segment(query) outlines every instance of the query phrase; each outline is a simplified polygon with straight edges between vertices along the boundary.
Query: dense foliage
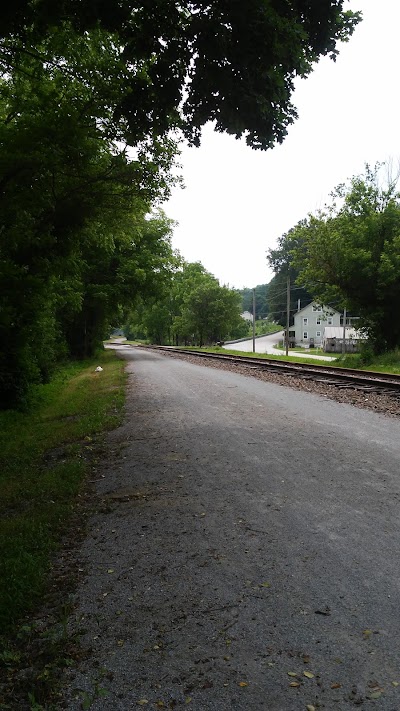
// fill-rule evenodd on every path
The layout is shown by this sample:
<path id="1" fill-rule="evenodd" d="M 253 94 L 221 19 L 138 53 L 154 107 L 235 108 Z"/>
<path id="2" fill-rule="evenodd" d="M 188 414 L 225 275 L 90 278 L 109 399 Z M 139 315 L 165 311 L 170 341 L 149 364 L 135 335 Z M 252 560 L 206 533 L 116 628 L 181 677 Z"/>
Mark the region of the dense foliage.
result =
<path id="1" fill-rule="evenodd" d="M 255 311 L 256 321 L 267 317 L 269 312 L 269 303 L 268 294 L 269 284 L 264 284 L 255 286 Z M 239 291 L 242 297 L 242 310 L 253 313 L 253 288 L 245 288 Z"/>
<path id="2" fill-rule="evenodd" d="M 400 346 L 400 194 L 396 188 L 396 180 L 389 180 L 382 184 L 382 168 L 371 169 L 367 166 L 365 175 L 354 177 L 348 185 L 341 185 L 334 191 L 332 204 L 315 215 L 311 215 L 282 238 L 281 251 L 288 255 L 292 266 L 298 271 L 297 284 L 305 284 L 312 295 L 322 303 L 334 303 L 339 310 L 345 307 L 353 314 L 360 317 L 360 326 L 366 331 L 371 345 L 376 353 L 390 350 Z M 278 255 L 271 252 L 271 259 Z"/>
<path id="3" fill-rule="evenodd" d="M 270 319 L 280 324 L 285 325 L 287 316 L 287 274 L 281 269 L 272 279 L 269 285 L 268 298 Z M 293 274 L 294 279 L 291 281 L 290 292 L 290 325 L 292 324 L 294 315 L 298 310 L 299 303 L 300 301 L 300 308 L 302 308 L 312 301 L 312 297 L 308 290 L 301 286 L 297 285 L 295 280 L 296 276 L 295 270 Z"/>
<path id="4" fill-rule="evenodd" d="M 2 345 L 0 359 L 0 403 L 3 408 L 24 401 L 31 383 L 47 381 L 57 361 L 69 355 L 82 357 L 93 354 L 122 307 L 133 302 L 139 292 L 153 289 L 169 262 L 171 251 L 169 243 L 170 225 L 162 215 L 146 220 L 152 203 L 167 194 L 171 180 L 168 173 L 175 152 L 168 139 L 149 148 L 142 145 L 133 159 L 114 138 L 109 124 L 112 120 L 110 110 L 93 91 L 88 80 L 101 64 L 104 50 L 100 37 L 88 47 L 83 40 L 69 47 L 71 76 L 65 79 L 65 67 L 42 62 L 26 53 L 20 54 L 16 71 L 4 77 L 0 87 L 0 155 L 1 159 L 0 196 L 0 341 Z M 42 51 L 54 49 L 56 36 L 41 43 Z M 60 30 L 60 43 L 66 43 L 69 34 Z"/>
<path id="5" fill-rule="evenodd" d="M 268 303 L 271 319 L 281 324 L 286 324 L 287 316 L 287 279 L 290 278 L 290 326 L 293 322 L 293 317 L 298 308 L 299 300 L 302 307 L 311 302 L 313 298 L 308 290 L 302 285 L 298 284 L 299 271 L 293 263 L 293 253 L 299 246 L 299 230 L 292 229 L 277 240 L 277 248 L 269 251 L 267 257 L 268 264 L 274 269 L 275 274 L 268 286 Z"/>
<path id="6" fill-rule="evenodd" d="M 62 356 L 91 354 L 111 323 L 121 319 L 123 311 L 132 307 L 137 297 L 161 290 L 165 273 L 175 266 L 169 243 L 170 226 L 162 216 L 145 219 L 153 207 L 169 195 L 179 135 L 198 145 L 201 126 L 211 119 L 218 130 L 243 136 L 252 147 L 265 148 L 282 141 L 296 114 L 291 99 L 294 76 L 307 76 L 321 54 L 335 57 L 337 41 L 349 39 L 360 16 L 343 10 L 343 0 L 324 0 L 313 4 L 300 0 L 277 3 L 263 0 L 198 2 L 110 0 L 100 3 L 94 0 L 17 0 L 0 5 L 0 343 L 0 404 L 3 408 L 24 400 L 31 384 L 48 379 L 55 364 Z M 207 321 L 201 326 L 202 339 L 221 332 L 218 320 L 213 327 Z M 190 307 L 193 314 L 208 300 L 200 288 Z M 180 325 L 182 334 L 191 331 L 187 320 Z"/>
<path id="7" fill-rule="evenodd" d="M 214 0 L 207 4 L 200 0 L 141 0 L 110 0 L 100 3 L 95 0 L 62 0 L 56 3 L 49 0 L 18 0 L 13 4 L 3 4 L 0 13 L 0 25 L 4 39 L 3 60 L 14 69 L 24 51 L 61 64 L 67 46 L 61 32 L 67 28 L 69 41 L 84 37 L 86 45 L 98 31 L 102 32 L 108 62 L 100 68 L 100 73 L 89 78 L 97 93 L 103 94 L 121 130 L 131 143 L 167 133 L 178 126 L 193 143 L 198 143 L 201 127 L 208 121 L 215 121 L 217 130 L 226 131 L 238 137 L 246 134 L 249 145 L 265 148 L 283 140 L 297 113 L 291 101 L 294 77 L 307 77 L 320 55 L 337 56 L 337 41 L 348 39 L 359 20 L 359 14 L 343 10 L 344 0 L 321 0 L 311 3 L 306 0 L 288 0 L 284 3 L 271 0 Z M 42 48 L 39 43 L 55 36 L 57 41 L 51 48 Z M 107 80 L 111 76 L 117 87 L 117 93 Z"/>
<path id="8" fill-rule="evenodd" d="M 236 338 L 247 335 L 248 325 L 240 316 L 241 306 L 241 297 L 239 292 L 219 284 L 218 280 L 199 263 L 182 263 L 171 277 L 170 284 L 165 286 L 162 298 L 143 300 L 131 315 L 125 330 L 126 335 L 130 338 L 145 338 L 156 344 L 170 343 L 201 346 L 222 341 L 229 337 Z"/>

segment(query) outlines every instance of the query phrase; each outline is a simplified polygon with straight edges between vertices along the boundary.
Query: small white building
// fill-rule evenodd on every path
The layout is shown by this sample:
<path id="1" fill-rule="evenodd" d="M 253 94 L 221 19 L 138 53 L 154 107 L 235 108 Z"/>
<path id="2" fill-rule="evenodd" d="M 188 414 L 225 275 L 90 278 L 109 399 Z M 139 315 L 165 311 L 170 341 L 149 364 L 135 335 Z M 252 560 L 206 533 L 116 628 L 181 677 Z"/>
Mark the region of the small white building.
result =
<path id="1" fill-rule="evenodd" d="M 248 311 L 244 311 L 244 312 L 240 314 L 243 319 L 252 323 L 253 323 L 253 315 L 252 313 Z"/>
<path id="2" fill-rule="evenodd" d="M 294 325 L 289 328 L 289 346 L 299 345 L 305 347 L 322 346 L 325 327 L 340 327 L 341 323 L 341 313 L 330 307 L 321 305 L 314 301 L 309 304 L 298 311 L 294 315 Z"/>
<path id="3" fill-rule="evenodd" d="M 327 352 L 334 352 L 339 353 L 343 352 L 343 326 L 338 327 L 327 327 L 324 329 L 323 340 L 323 350 Z M 359 350 L 360 342 L 366 338 L 362 331 L 358 330 L 351 326 L 346 326 L 345 331 L 345 353 L 357 352 Z"/>

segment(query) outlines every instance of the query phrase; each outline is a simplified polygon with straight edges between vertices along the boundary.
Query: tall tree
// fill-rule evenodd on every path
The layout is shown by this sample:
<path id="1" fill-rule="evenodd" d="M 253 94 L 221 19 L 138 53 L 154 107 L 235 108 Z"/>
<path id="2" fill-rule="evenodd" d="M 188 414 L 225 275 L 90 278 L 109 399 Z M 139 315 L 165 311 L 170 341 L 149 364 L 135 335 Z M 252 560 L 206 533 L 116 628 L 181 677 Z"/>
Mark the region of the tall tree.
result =
<path id="1" fill-rule="evenodd" d="M 299 271 L 294 262 L 294 252 L 299 250 L 301 243 L 301 227 L 306 222 L 301 222 L 278 239 L 278 245 L 276 249 L 270 249 L 267 255 L 267 261 L 276 274 L 268 285 L 268 305 L 271 318 L 282 325 L 286 324 L 287 314 L 287 279 L 290 278 L 290 325 L 293 321 L 294 314 L 298 307 L 299 299 L 302 308 L 314 298 L 304 285 L 298 284 Z"/>
<path id="2" fill-rule="evenodd" d="M 213 343 L 224 340 L 229 337 L 236 338 L 247 334 L 248 327 L 240 315 L 241 305 L 241 294 L 235 290 L 220 285 L 218 280 L 199 263 L 174 262 L 178 267 L 172 275 L 169 287 L 165 288 L 157 299 L 152 298 L 143 300 L 129 317 L 128 330 L 132 337 L 140 333 L 156 343 L 171 342 L 172 338 L 176 345 L 196 344 L 201 346 L 207 343 Z"/>
<path id="3" fill-rule="evenodd" d="M 382 166 L 377 166 L 373 169 L 367 166 L 365 174 L 353 178 L 349 185 L 341 185 L 334 191 L 332 204 L 297 227 L 298 248 L 294 250 L 295 263 L 299 271 L 299 280 L 307 285 L 318 300 L 325 303 L 335 301 L 338 307 L 345 307 L 360 318 L 360 325 L 364 328 L 375 351 L 380 352 L 400 346 L 400 194 L 396 187 L 396 180 L 382 181 Z"/>
<path id="4" fill-rule="evenodd" d="M 307 76 L 320 55 L 336 56 L 338 42 L 349 38 L 361 16 L 343 10 L 343 0 L 325 0 L 311 4 L 306 0 L 230 2 L 216 0 L 206 5 L 201 0 L 189 1 L 83 0 L 16 0 L 15 4 L 0 5 L 0 218 L 0 267 L 2 279 L 0 337 L 5 349 L 0 361 L 0 400 L 4 406 L 23 396 L 30 382 L 47 378 L 56 359 L 69 347 L 73 352 L 89 353 L 109 315 L 111 301 L 119 303 L 121 282 L 107 283 L 102 271 L 114 268 L 120 279 L 122 269 L 119 259 L 127 247 L 117 226 L 122 213 L 142 219 L 153 203 L 167 196 L 172 180 L 172 167 L 177 151 L 176 137 L 183 134 L 192 144 L 198 144 L 202 125 L 213 120 L 217 130 L 245 137 L 249 145 L 263 149 L 282 141 L 296 116 L 291 100 L 294 76 Z"/>
<path id="5" fill-rule="evenodd" d="M 69 351 L 75 357 L 84 357 L 92 355 L 109 332 L 111 324 L 120 323 L 124 318 L 124 314 L 134 306 L 139 297 L 143 299 L 147 297 L 154 299 L 164 293 L 166 285 L 170 283 L 171 276 L 176 267 L 176 258 L 170 243 L 172 222 L 160 211 L 150 216 L 141 216 L 136 214 L 120 216 L 119 223 L 114 225 L 112 245 L 101 239 L 97 231 L 82 247 L 81 288 L 81 304 L 79 309 L 70 314 L 62 321 Z M 110 228 L 106 224 L 106 234 Z"/>
<path id="6" fill-rule="evenodd" d="M 267 148 L 282 141 L 297 115 L 291 100 L 295 76 L 307 77 L 322 54 L 337 57 L 337 42 L 349 39 L 361 14 L 343 10 L 345 0 L 321 0 L 311 3 L 307 0 L 287 0 L 281 3 L 270 0 L 214 0 L 207 4 L 200 0 L 154 0 L 147 2 L 132 0 L 109 0 L 100 4 L 94 0 L 62 0 L 56 3 L 49 1 L 18 0 L 16 5 L 3 4 L 0 14 L 0 25 L 4 39 L 1 56 L 7 71 L 14 71 L 22 54 L 26 53 L 64 68 L 67 77 L 72 68 L 64 60 L 68 50 L 64 35 L 82 37 L 90 45 L 93 31 L 106 33 L 117 52 L 110 69 L 108 58 L 90 78 L 90 85 L 104 96 L 127 140 L 133 144 L 168 133 L 173 128 L 180 128 L 191 142 L 198 144 L 202 125 L 213 120 L 218 131 L 226 131 L 238 137 L 245 135 L 249 146 Z M 107 76 L 118 67 L 119 96 L 111 95 Z M 39 45 L 50 38 L 57 40 L 54 46 L 42 52 Z"/>
<path id="7" fill-rule="evenodd" d="M 6 78 L 0 86 L 0 153 L 2 170 L 0 181 L 0 252 L 1 302 L 0 337 L 3 345 L 0 360 L 0 404 L 6 406 L 23 397 L 30 383 L 48 378 L 56 360 L 69 351 L 85 353 L 92 351 L 94 342 L 82 313 L 87 308 L 90 288 L 97 313 L 96 323 L 106 318 L 100 295 L 89 282 L 103 269 L 117 290 L 116 273 L 110 271 L 111 255 L 121 249 L 122 228 L 129 222 L 128 232 L 134 232 L 135 219 L 143 221 L 152 200 L 169 188 L 162 161 L 156 166 L 153 158 L 143 153 L 134 160 L 129 159 L 125 150 L 104 135 L 104 130 L 96 124 L 96 104 L 83 78 L 63 84 L 63 72 L 56 67 L 42 67 L 35 59 L 23 55 L 24 71 Z M 82 329 L 71 340 L 71 322 L 77 323 L 81 317 Z M 82 71 L 94 66 L 95 59 L 82 56 Z M 108 302 L 118 303 L 120 295 L 115 293 L 114 298 L 108 293 Z M 168 164 L 169 149 L 167 144 L 165 154 Z M 81 338 L 81 347 L 77 347 L 77 338 Z"/>

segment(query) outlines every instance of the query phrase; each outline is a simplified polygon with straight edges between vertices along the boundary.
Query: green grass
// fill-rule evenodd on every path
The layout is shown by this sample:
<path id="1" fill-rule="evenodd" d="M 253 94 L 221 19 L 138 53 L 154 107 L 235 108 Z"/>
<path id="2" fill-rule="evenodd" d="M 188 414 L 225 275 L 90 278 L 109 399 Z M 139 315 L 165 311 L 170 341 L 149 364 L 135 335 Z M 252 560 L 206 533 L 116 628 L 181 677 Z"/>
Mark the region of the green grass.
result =
<path id="1" fill-rule="evenodd" d="M 196 350 L 204 352 L 216 353 L 220 353 L 265 359 L 297 363 L 306 363 L 322 367 L 329 365 L 330 366 L 389 373 L 400 374 L 400 349 L 378 356 L 374 356 L 368 353 L 350 354 L 343 356 L 339 356 L 333 361 L 319 361 L 302 357 L 296 355 L 286 356 L 268 354 L 252 353 L 218 347 L 181 347 L 187 350 Z M 335 356 L 335 354 L 328 353 L 327 356 Z"/>
<path id="2" fill-rule="evenodd" d="M 341 367 L 387 373 L 400 374 L 400 348 L 380 355 L 373 355 L 367 351 L 356 354 L 348 354 L 344 356 L 340 356 L 337 361 L 337 365 Z"/>
<path id="3" fill-rule="evenodd" d="M 46 588 L 51 554 L 56 550 L 80 492 L 93 455 L 93 446 L 101 433 L 115 427 L 120 422 L 124 398 L 125 375 L 122 362 L 109 350 L 98 355 L 95 361 L 71 364 L 59 370 L 51 383 L 37 388 L 30 412 L 9 411 L 0 413 L 0 483 L 1 489 L 0 514 L 0 631 L 10 630 L 17 621 L 37 604 Z M 95 366 L 101 364 L 103 371 L 96 374 Z"/>
<path id="4" fill-rule="evenodd" d="M 295 356 L 288 356 L 271 354 L 255 353 L 236 350 L 219 347 L 181 347 L 184 349 L 205 352 L 227 354 L 265 359 L 290 362 L 318 364 L 316 360 L 308 359 Z M 323 360 L 319 364 L 324 365 Z M 332 362 L 332 365 L 336 365 L 336 362 Z"/>
<path id="5" fill-rule="evenodd" d="M 279 324 L 273 322 L 262 320 L 261 319 L 256 321 L 255 326 L 255 335 L 259 336 L 276 333 L 282 331 L 284 327 Z M 251 338 L 253 333 L 253 329 L 252 324 L 249 326 L 248 337 Z"/>
<path id="6" fill-rule="evenodd" d="M 293 354 L 297 353 L 302 354 L 323 355 L 321 356 L 335 357 L 335 354 L 326 352 L 323 351 L 322 347 L 303 348 L 298 346 L 299 347 L 293 347 L 289 348 L 289 352 Z M 279 350 L 285 350 L 285 345 L 282 340 L 273 347 Z"/>
<path id="7" fill-rule="evenodd" d="M 333 356 L 335 358 L 335 354 L 324 352 L 322 348 L 306 348 L 308 349 L 300 348 L 290 348 L 289 351 L 291 353 L 298 353 L 302 354 L 306 353 L 318 355 L 325 355 L 329 357 Z M 283 348 L 284 350 L 284 345 Z"/>

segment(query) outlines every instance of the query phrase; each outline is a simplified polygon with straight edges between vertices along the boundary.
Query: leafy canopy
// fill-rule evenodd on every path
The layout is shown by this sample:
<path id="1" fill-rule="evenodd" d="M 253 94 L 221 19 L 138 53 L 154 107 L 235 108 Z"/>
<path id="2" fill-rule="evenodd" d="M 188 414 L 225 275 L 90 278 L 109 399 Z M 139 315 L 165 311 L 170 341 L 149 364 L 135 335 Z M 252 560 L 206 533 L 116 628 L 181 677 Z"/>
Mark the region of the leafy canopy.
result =
<path id="1" fill-rule="evenodd" d="M 171 273 L 170 282 L 158 298 L 143 299 L 131 314 L 126 330 L 130 338 L 145 338 L 155 343 L 196 344 L 214 343 L 230 337 L 235 338 L 247 334 L 248 327 L 240 315 L 241 307 L 241 296 L 239 292 L 219 284 L 219 281 L 198 262 L 188 264 L 181 259 L 175 271 Z"/>
<path id="2" fill-rule="evenodd" d="M 282 141 L 297 114 L 290 100 L 295 76 L 307 76 L 320 56 L 337 54 L 337 42 L 348 40 L 361 16 L 343 10 L 344 0 L 284 0 L 211 1 L 137 0 L 18 0 L 0 5 L 0 236 L 0 339 L 4 346 L 0 358 L 0 401 L 3 406 L 23 400 L 32 383 L 48 379 L 56 363 L 67 355 L 91 354 L 107 330 L 107 325 L 133 307 L 140 294 L 154 299 L 175 257 L 163 237 L 170 229 L 165 219 L 145 225 L 145 215 L 170 193 L 178 139 L 182 134 L 193 144 L 198 144 L 202 125 L 213 120 L 217 130 L 245 137 L 250 146 L 264 149 Z M 194 280 L 198 287 L 196 299 L 192 290 L 182 313 L 172 312 L 174 332 L 212 339 L 217 334 L 204 319 L 200 336 L 201 304 L 219 302 L 213 322 L 222 311 L 228 314 L 236 297 Z"/>
<path id="3" fill-rule="evenodd" d="M 171 129 L 181 129 L 192 144 L 199 144 L 201 126 L 213 120 L 217 131 L 225 131 L 238 137 L 245 135 L 249 146 L 264 149 L 282 141 L 297 115 L 291 100 L 295 76 L 306 77 L 321 56 L 328 55 L 336 59 L 338 42 L 348 40 L 362 15 L 343 10 L 344 0 L 287 0 L 283 2 L 275 0 L 214 0 L 208 4 L 200 0 L 110 0 L 100 3 L 95 0 L 17 0 L 14 4 L 3 3 L 0 13 L 3 40 L 0 57 L 6 72 L 17 70 L 23 55 L 29 54 L 45 65 L 62 67 L 67 78 L 80 72 L 72 56 L 71 43 L 79 64 L 80 54 L 79 43 L 89 48 L 102 38 L 102 57 L 98 69 L 84 76 L 94 95 L 104 97 L 104 104 L 111 110 L 116 129 L 132 145 L 167 134 Z"/>
<path id="4" fill-rule="evenodd" d="M 373 169 L 367 166 L 364 175 L 354 177 L 348 185 L 341 185 L 332 193 L 333 203 L 323 210 L 300 223 L 286 237 L 286 243 L 293 267 L 299 271 L 297 284 L 304 284 L 313 296 L 322 303 L 335 303 L 338 308 L 346 307 L 355 316 L 360 317 L 360 325 L 364 328 L 375 351 L 380 352 L 393 349 L 400 345 L 400 195 L 396 186 L 396 179 L 383 179 L 383 166 L 378 165 Z"/>
<path id="5" fill-rule="evenodd" d="M 269 249 L 267 256 L 267 261 L 270 267 L 274 270 L 275 274 L 268 287 L 268 298 L 271 317 L 279 323 L 284 324 L 287 318 L 287 278 L 290 277 L 290 324 L 293 323 L 294 314 L 298 309 L 299 300 L 302 307 L 311 302 L 312 297 L 308 289 L 299 280 L 299 271 L 293 260 L 293 256 L 302 246 L 302 234 L 301 227 L 305 225 L 307 221 L 301 221 L 297 226 L 281 236 L 277 241 L 278 245 L 276 249 Z"/>

